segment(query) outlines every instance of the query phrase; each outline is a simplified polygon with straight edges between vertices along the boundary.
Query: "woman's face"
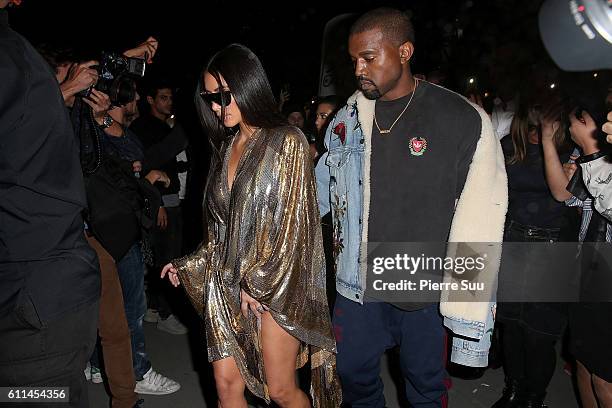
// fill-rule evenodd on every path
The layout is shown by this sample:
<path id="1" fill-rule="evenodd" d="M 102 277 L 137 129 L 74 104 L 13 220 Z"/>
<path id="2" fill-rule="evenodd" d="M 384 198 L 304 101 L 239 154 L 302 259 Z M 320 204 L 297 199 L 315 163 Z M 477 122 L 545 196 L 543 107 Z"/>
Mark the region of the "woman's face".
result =
<path id="1" fill-rule="evenodd" d="M 303 116 L 302 113 L 298 112 L 292 112 L 288 115 L 287 119 L 289 124 L 293 126 L 295 126 L 301 129 L 304 127 L 304 121 L 305 121 Z"/>
<path id="2" fill-rule="evenodd" d="M 208 72 L 204 72 L 204 88 L 203 92 L 204 96 L 209 95 L 218 97 L 216 101 L 209 101 L 209 105 L 213 111 L 222 122 L 225 127 L 231 128 L 241 123 L 242 119 L 241 113 L 235 101 L 235 99 L 232 94 L 230 103 L 226 102 L 225 111 L 225 117 L 221 118 L 222 112 L 222 107 L 220 103 L 219 95 L 222 91 L 231 92 L 224 78 L 220 74 L 219 76 L 221 83 L 219 84 L 215 78 Z"/>
<path id="3" fill-rule="evenodd" d="M 322 128 L 328 120 L 329 116 L 334 110 L 334 106 L 330 104 L 326 103 L 322 103 L 318 105 L 316 113 L 315 125 L 318 131 L 320 132 Z"/>

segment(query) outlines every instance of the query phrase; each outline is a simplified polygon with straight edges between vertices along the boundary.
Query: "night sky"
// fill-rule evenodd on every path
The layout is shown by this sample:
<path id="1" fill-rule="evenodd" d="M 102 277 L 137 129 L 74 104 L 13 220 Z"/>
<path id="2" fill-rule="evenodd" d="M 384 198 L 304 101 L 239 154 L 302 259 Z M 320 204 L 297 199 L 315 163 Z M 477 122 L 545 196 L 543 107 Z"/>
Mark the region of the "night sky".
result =
<path id="1" fill-rule="evenodd" d="M 149 1 L 65 1 L 25 0 L 20 8 L 11 11 L 11 24 L 34 44 L 45 42 L 74 47 L 83 58 L 95 58 L 102 49 L 119 51 L 137 44 L 151 34 L 160 40 L 160 48 L 152 71 L 163 76 L 170 76 L 181 84 L 191 83 L 213 52 L 232 42 L 241 42 L 253 49 L 263 62 L 276 92 L 284 84 L 289 83 L 294 99 L 306 99 L 316 94 L 319 76 L 322 35 L 326 22 L 342 13 L 360 13 L 379 6 L 391 6 L 410 11 L 417 31 L 416 55 L 412 63 L 413 71 L 425 73 L 440 66 L 448 71 L 452 82 L 460 83 L 465 77 L 480 74 L 483 84 L 488 86 L 492 66 L 505 66 L 533 59 L 529 54 L 541 53 L 541 44 L 537 33 L 536 14 L 541 1 L 465 0 L 458 1 L 424 0 L 383 2 L 370 0 L 349 1 L 257 2 L 238 2 L 223 0 L 159 2 Z"/>

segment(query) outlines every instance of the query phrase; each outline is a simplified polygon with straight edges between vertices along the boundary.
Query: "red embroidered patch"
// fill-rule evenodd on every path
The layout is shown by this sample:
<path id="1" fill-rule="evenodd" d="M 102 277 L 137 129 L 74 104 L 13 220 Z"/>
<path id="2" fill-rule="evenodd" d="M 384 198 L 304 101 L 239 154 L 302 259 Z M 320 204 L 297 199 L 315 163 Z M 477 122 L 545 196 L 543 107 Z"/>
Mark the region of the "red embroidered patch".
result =
<path id="1" fill-rule="evenodd" d="M 338 135 L 343 145 L 345 144 L 346 134 L 346 126 L 344 122 L 340 122 L 339 124 L 334 127 L 333 132 L 334 133 Z"/>
<path id="2" fill-rule="evenodd" d="M 423 138 L 419 137 L 415 137 L 410 139 L 409 143 L 409 147 L 412 155 L 416 156 L 420 156 L 424 153 L 427 148 L 427 141 Z"/>

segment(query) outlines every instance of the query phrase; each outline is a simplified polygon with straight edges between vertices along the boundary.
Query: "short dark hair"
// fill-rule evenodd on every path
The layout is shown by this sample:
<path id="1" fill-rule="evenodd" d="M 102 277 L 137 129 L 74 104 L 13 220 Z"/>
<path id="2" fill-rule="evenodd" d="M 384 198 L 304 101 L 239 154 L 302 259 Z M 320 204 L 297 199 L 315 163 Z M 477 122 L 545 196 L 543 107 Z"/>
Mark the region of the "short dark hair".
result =
<path id="1" fill-rule="evenodd" d="M 55 72 L 61 66 L 66 64 L 70 64 L 78 60 L 76 57 L 75 52 L 72 48 L 60 46 L 48 43 L 41 43 L 36 47 L 38 51 L 41 55 L 52 68 Z"/>
<path id="2" fill-rule="evenodd" d="M 413 25 L 408 15 L 401 11 L 396 9 L 383 7 L 372 10 L 360 16 L 351 27 L 349 36 L 361 33 L 375 29 L 380 29 L 386 39 L 390 40 L 394 45 L 399 46 L 406 42 L 415 43 L 415 34 Z"/>
<path id="3" fill-rule="evenodd" d="M 196 104 L 204 130 L 209 136 L 215 147 L 217 143 L 227 139 L 228 133 L 222 122 L 214 113 L 209 105 L 202 100 L 200 93 L 204 90 L 203 79 L 203 74 L 208 71 L 221 85 L 220 76 L 224 78 L 241 113 L 243 121 L 250 126 L 268 129 L 287 124 L 280 113 L 268 79 L 259 58 L 246 46 L 239 44 L 231 44 L 214 55 L 210 60 L 202 72 L 202 76 L 195 96 Z M 225 106 L 222 106 L 222 117 L 224 117 Z"/>
<path id="4" fill-rule="evenodd" d="M 155 98 L 159 90 L 164 89 L 170 89 L 174 94 L 174 88 L 172 84 L 168 79 L 164 78 L 153 78 L 145 88 L 146 90 L 146 96 L 151 96 L 149 97 Z"/>

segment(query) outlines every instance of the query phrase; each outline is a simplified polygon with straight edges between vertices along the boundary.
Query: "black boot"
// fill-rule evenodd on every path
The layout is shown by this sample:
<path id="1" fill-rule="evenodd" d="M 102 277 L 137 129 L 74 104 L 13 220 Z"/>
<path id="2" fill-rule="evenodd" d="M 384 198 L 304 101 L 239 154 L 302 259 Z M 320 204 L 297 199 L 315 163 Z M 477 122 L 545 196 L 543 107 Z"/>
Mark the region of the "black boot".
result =
<path id="1" fill-rule="evenodd" d="M 528 393 L 525 397 L 516 408 L 548 408 L 543 402 L 545 394 L 539 393 L 538 394 L 534 393 Z"/>
<path id="2" fill-rule="evenodd" d="M 507 378 L 506 383 L 502 396 L 499 400 L 495 402 L 491 408 L 518 408 L 520 403 L 520 386 L 518 381 L 514 380 L 508 380 Z"/>

